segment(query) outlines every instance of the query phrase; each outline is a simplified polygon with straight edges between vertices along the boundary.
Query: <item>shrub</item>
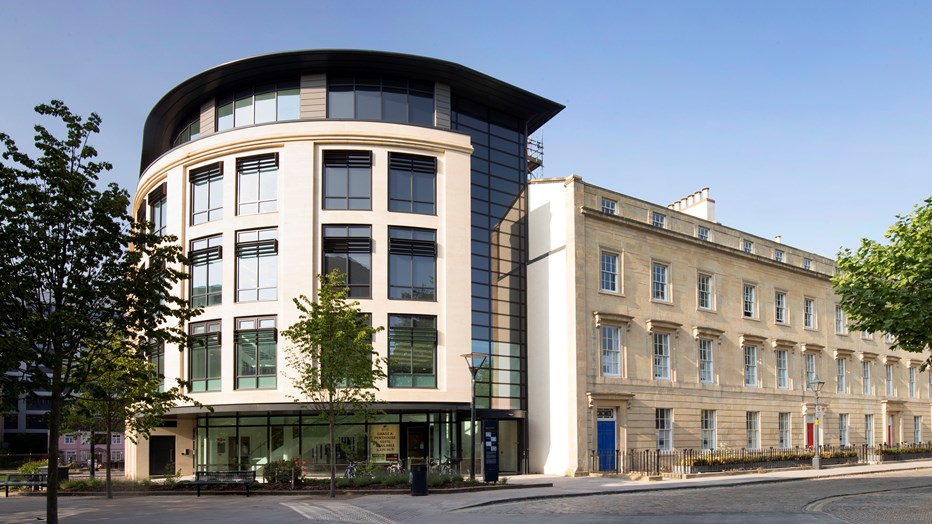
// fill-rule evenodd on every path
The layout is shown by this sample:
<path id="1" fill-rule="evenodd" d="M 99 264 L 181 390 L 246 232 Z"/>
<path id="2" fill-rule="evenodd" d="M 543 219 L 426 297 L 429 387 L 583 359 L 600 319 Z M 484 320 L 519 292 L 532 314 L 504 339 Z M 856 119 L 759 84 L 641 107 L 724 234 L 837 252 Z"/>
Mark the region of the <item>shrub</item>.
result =
<path id="1" fill-rule="evenodd" d="M 454 474 L 429 474 L 427 479 L 428 487 L 440 487 L 450 485 L 457 485 L 463 483 L 463 479 L 461 476 Z"/>
<path id="2" fill-rule="evenodd" d="M 67 491 L 71 490 L 74 491 L 98 491 L 104 488 L 106 482 L 95 479 L 69 479 L 61 482 L 61 489 Z"/>
<path id="3" fill-rule="evenodd" d="M 33 461 L 27 462 L 20 466 L 17 470 L 19 473 L 32 474 L 39 473 L 41 467 L 44 467 L 48 465 L 47 461 L 41 460 Z"/>
<path id="4" fill-rule="evenodd" d="M 289 460 L 277 460 L 272 461 L 265 465 L 263 475 L 266 482 L 275 483 L 290 484 L 294 474 L 294 480 L 299 483 L 303 477 L 303 469 L 293 461 Z"/>
<path id="5" fill-rule="evenodd" d="M 393 473 L 381 478 L 381 482 L 383 486 L 390 487 L 395 487 L 403 485 L 407 485 L 409 482 L 409 478 L 407 473 Z"/>

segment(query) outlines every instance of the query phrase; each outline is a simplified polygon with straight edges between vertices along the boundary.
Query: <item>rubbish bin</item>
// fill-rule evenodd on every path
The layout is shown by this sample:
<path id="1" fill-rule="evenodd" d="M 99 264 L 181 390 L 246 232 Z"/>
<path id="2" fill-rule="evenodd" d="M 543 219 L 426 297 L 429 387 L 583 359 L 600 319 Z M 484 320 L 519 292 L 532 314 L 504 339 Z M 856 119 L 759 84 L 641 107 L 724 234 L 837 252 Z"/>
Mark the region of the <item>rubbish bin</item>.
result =
<path id="1" fill-rule="evenodd" d="M 410 482 L 412 496 L 428 496 L 427 475 L 428 468 L 426 464 L 416 464 L 411 466 L 411 484 Z"/>

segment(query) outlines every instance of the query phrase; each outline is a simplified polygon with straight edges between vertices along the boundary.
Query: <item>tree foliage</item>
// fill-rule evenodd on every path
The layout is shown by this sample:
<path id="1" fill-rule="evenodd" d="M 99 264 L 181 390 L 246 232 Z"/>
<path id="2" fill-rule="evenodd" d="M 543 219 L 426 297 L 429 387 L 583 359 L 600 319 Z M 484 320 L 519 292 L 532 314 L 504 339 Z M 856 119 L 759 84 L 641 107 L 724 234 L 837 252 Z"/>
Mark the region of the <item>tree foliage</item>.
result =
<path id="1" fill-rule="evenodd" d="M 49 435 L 50 470 L 47 501 L 48 521 L 57 523 L 57 455 L 63 405 L 68 398 L 82 391 L 90 377 L 86 371 L 96 366 L 115 340 L 127 333 L 133 336 L 124 342 L 138 354 L 150 340 L 179 342 L 183 340 L 182 322 L 194 313 L 171 290 L 185 276 L 179 269 L 185 260 L 174 238 L 154 236 L 144 225 L 134 224 L 128 214 L 129 194 L 114 184 L 98 189 L 99 176 L 110 169 L 110 163 L 96 161 L 97 151 L 88 143 L 91 136 L 99 132 L 100 118 L 92 113 L 86 120 L 72 113 L 61 101 L 36 106 L 37 114 L 54 119 L 61 137 L 40 124 L 35 127 L 35 158 L 20 150 L 10 135 L 0 134 L 3 150 L 0 174 L 0 368 L 6 370 L 0 392 L 7 406 L 26 391 L 42 390 L 50 392 Z"/>
<path id="2" fill-rule="evenodd" d="M 328 422 L 330 447 L 330 497 L 335 495 L 336 462 L 335 425 L 338 418 L 345 415 L 365 415 L 375 401 L 376 381 L 385 377 L 382 364 L 372 346 L 372 337 L 381 327 L 373 328 L 369 320 L 360 313 L 357 302 L 346 302 L 347 292 L 344 276 L 335 270 L 325 275 L 318 275 L 319 289 L 316 303 L 303 295 L 293 300 L 300 314 L 298 321 L 282 333 L 293 345 L 288 351 L 288 361 L 295 374 L 292 378 L 292 383 L 302 396 L 295 401 L 305 402 Z"/>
<path id="3" fill-rule="evenodd" d="M 848 316 L 852 329 L 873 332 L 888 333 L 896 337 L 894 346 L 910 352 L 925 353 L 932 345 L 932 198 L 928 198 L 911 213 L 898 219 L 885 233 L 885 244 L 864 238 L 857 250 L 845 249 L 838 254 L 838 272 L 833 279 L 835 291 L 841 298 L 841 304 Z M 929 364 L 928 356 L 923 368 Z"/>
<path id="4" fill-rule="evenodd" d="M 111 346 L 98 354 L 93 362 L 83 361 L 84 365 L 93 364 L 86 372 L 85 386 L 76 396 L 69 399 L 64 426 L 76 430 L 86 429 L 103 432 L 108 436 L 112 433 L 125 433 L 127 439 L 135 443 L 141 438 L 148 438 L 151 431 L 162 423 L 164 415 L 180 401 L 198 406 L 202 404 L 183 394 L 182 381 L 170 389 L 164 389 L 164 377 L 157 374 L 152 363 L 125 342 L 127 336 L 112 340 Z M 111 460 L 106 460 L 106 490 L 108 499 L 112 497 Z M 111 457 L 111 438 L 106 439 L 106 456 Z"/>

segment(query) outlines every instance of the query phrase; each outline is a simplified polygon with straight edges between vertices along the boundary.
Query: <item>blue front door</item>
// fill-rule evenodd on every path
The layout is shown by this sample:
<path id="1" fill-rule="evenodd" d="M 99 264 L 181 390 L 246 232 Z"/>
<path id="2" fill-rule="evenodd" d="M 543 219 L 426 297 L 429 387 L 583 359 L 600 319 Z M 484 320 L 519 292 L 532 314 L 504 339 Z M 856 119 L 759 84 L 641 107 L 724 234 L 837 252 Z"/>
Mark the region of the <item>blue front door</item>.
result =
<path id="1" fill-rule="evenodd" d="M 601 420 L 597 422 L 598 465 L 599 471 L 614 471 L 616 468 L 616 429 L 614 420 Z"/>

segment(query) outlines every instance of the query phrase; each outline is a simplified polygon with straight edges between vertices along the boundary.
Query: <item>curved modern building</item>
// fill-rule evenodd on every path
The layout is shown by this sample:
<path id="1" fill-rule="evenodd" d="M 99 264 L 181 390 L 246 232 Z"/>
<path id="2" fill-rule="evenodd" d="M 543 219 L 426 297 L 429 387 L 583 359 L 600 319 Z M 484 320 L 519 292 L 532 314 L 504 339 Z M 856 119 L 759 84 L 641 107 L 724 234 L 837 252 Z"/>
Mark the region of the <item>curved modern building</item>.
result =
<path id="1" fill-rule="evenodd" d="M 516 473 L 527 470 L 527 356 L 526 305 L 528 136 L 560 111 L 560 105 L 460 65 L 428 58 L 372 51 L 321 50 L 280 53 L 231 62 L 196 75 L 174 88 L 156 104 L 145 124 L 140 177 L 133 205 L 137 218 L 150 221 L 158 233 L 176 235 L 190 257 L 190 280 L 178 292 L 204 311 L 186 327 L 195 344 L 182 351 L 177 347 L 154 348 L 151 357 L 169 385 L 178 377 L 190 382 L 189 395 L 215 411 L 179 405 L 151 438 L 127 449 L 127 476 L 142 477 L 205 467 L 259 467 L 271 460 L 302 458 L 312 471 L 330 458 L 379 461 L 469 458 L 470 370 L 461 355 L 475 351 L 490 356 L 476 389 L 479 420 L 498 421 L 500 471 Z M 379 416 L 367 422 L 348 420 L 339 427 L 338 450 L 328 448 L 326 427 L 315 418 L 315 407 L 296 403 L 286 357 L 287 343 L 279 334 L 299 317 L 291 299 L 300 295 L 315 296 L 316 276 L 337 267 L 346 274 L 349 294 L 383 331 L 375 335 L 374 348 L 388 360 L 386 379 L 379 384 Z"/>

